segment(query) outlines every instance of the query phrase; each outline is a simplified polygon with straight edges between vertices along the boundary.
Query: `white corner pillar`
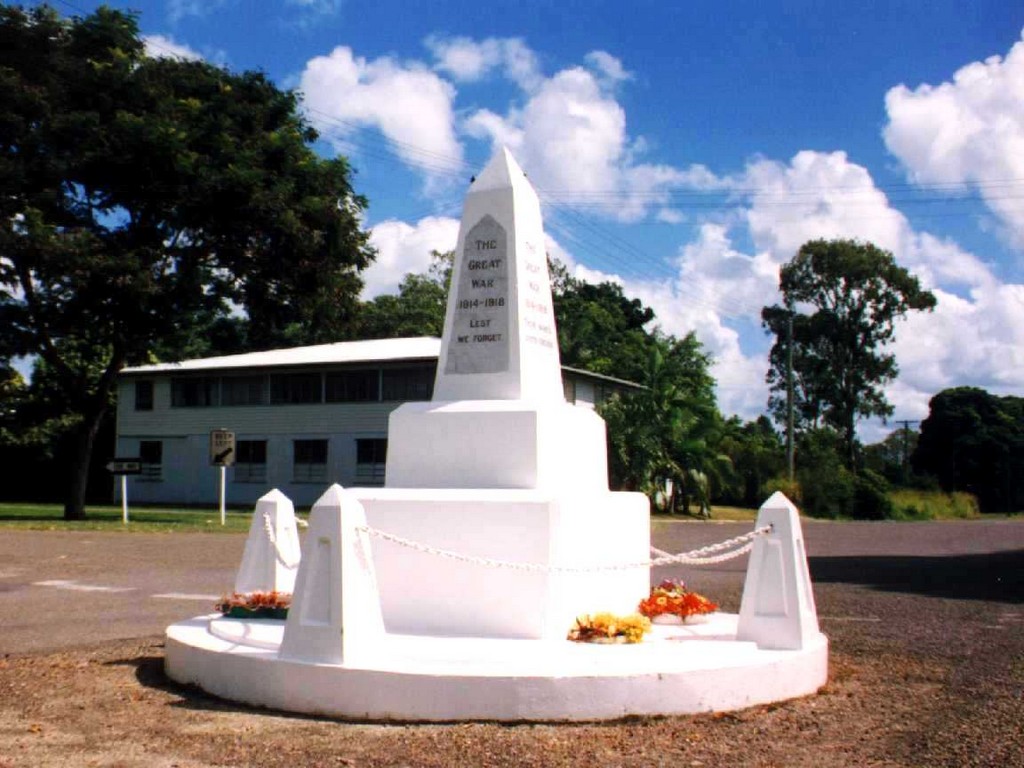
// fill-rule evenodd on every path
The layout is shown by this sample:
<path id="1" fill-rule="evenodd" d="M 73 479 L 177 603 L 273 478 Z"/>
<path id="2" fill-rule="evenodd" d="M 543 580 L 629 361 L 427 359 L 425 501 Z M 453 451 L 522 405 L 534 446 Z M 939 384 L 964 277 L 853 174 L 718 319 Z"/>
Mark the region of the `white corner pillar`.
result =
<path id="1" fill-rule="evenodd" d="M 335 483 L 321 497 L 313 507 L 303 547 L 301 564 L 280 650 L 280 657 L 304 662 L 349 665 L 375 652 L 384 627 L 369 538 L 360 528 L 366 525 L 366 516 L 361 502 Z"/>
<path id="2" fill-rule="evenodd" d="M 234 592 L 249 593 L 258 591 L 292 593 L 301 555 L 293 502 L 280 491 L 275 488 L 260 498 L 256 504 L 241 564 L 235 580 Z"/>
<path id="3" fill-rule="evenodd" d="M 739 617 L 737 640 L 755 642 L 760 649 L 793 650 L 804 649 L 820 635 L 815 605 L 798 510 L 782 492 L 776 492 L 760 508 L 755 527 L 772 526 L 772 531 L 755 539 L 747 570 Z"/>

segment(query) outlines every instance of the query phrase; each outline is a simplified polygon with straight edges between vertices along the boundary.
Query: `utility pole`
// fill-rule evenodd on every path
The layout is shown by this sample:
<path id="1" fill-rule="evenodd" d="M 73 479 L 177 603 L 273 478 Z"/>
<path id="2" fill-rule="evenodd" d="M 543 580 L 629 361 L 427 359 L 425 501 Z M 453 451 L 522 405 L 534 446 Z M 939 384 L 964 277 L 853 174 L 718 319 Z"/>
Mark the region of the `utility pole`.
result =
<path id="1" fill-rule="evenodd" d="M 793 308 L 791 303 L 787 303 L 788 314 L 787 319 L 787 364 L 786 368 L 787 386 L 787 424 L 786 447 L 788 479 L 791 484 L 794 480 L 795 471 L 794 452 L 794 402 L 793 379 Z"/>
<path id="2" fill-rule="evenodd" d="M 915 424 L 920 423 L 920 420 L 905 420 L 894 420 L 896 424 L 903 424 L 902 433 L 903 437 L 902 444 L 902 466 L 903 482 L 906 483 L 909 478 L 909 452 L 910 424 Z"/>

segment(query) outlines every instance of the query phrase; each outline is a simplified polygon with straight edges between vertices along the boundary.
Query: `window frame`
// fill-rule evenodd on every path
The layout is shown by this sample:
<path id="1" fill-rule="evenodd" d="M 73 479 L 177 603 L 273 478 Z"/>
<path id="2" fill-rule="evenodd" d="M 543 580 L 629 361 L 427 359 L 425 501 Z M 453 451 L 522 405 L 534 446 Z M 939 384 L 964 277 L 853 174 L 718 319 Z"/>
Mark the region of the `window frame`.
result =
<path id="1" fill-rule="evenodd" d="M 236 441 L 236 459 L 233 465 L 233 482 L 242 483 L 265 483 L 267 474 L 268 441 L 264 439 L 245 439 Z M 256 451 L 257 456 L 252 456 L 252 448 L 257 445 L 262 447 Z"/>
<path id="2" fill-rule="evenodd" d="M 330 453 L 329 440 L 325 438 L 304 438 L 292 440 L 292 483 L 322 483 L 327 481 L 327 466 Z M 306 460 L 310 454 L 316 454 L 311 458 L 319 458 L 322 450 L 322 461 L 312 461 Z"/>

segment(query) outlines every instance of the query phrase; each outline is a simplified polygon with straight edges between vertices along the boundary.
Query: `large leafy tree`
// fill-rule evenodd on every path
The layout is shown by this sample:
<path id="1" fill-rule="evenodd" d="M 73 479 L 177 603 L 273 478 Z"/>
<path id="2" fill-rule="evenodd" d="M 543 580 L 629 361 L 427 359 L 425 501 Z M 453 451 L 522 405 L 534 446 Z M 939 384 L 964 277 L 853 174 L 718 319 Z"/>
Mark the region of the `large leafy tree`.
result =
<path id="1" fill-rule="evenodd" d="M 982 510 L 988 512 L 1017 512 L 1024 508 L 1024 398 L 1008 396 L 998 397 L 978 388 L 958 387 L 940 392 L 931 399 L 929 416 L 922 422 L 918 442 L 911 458 L 912 465 L 916 472 L 933 475 L 945 491 L 966 491 L 976 495 Z"/>
<path id="2" fill-rule="evenodd" d="M 734 482 L 725 488 L 725 499 L 749 507 L 758 507 L 766 496 L 766 484 L 782 473 L 785 467 L 785 451 L 783 443 L 768 417 L 761 415 L 756 420 L 744 423 L 737 417 L 730 418 L 724 424 L 719 448 L 732 462 Z"/>
<path id="3" fill-rule="evenodd" d="M 911 311 L 930 310 L 935 306 L 935 296 L 920 287 L 918 279 L 896 263 L 892 254 L 873 245 L 852 240 L 814 240 L 803 245 L 793 259 L 781 268 L 780 285 L 784 304 L 765 307 L 762 313 L 763 326 L 777 338 L 770 354 L 770 368 L 766 378 L 773 393 L 769 405 L 778 422 L 785 424 L 789 327 L 791 320 L 795 413 L 802 428 L 834 427 L 842 437 L 844 459 L 848 467 L 854 470 L 856 455 L 856 422 L 863 417 L 891 415 L 893 409 L 884 396 L 883 386 L 895 378 L 899 370 L 894 356 L 883 349 L 894 336 L 896 320 Z"/>
<path id="4" fill-rule="evenodd" d="M 103 8 L 86 17 L 66 21 L 45 6 L 29 11 L 2 5 L 0 9 L 0 239 L 0 325 L 5 333 L 4 353 L 37 355 L 76 423 L 76 456 L 64 512 L 67 518 L 84 517 L 85 484 L 94 438 L 110 402 L 114 381 L 121 367 L 146 361 L 155 349 L 168 358 L 195 343 L 196 330 L 242 309 L 249 346 L 257 348 L 295 341 L 327 340 L 343 336 L 362 284 L 358 274 L 374 256 L 358 220 L 365 201 L 353 192 L 346 161 L 319 159 L 310 148 L 317 135 L 297 113 L 297 95 L 277 88 L 259 73 L 233 74 L 205 63 L 146 57 L 134 16 Z"/>
<path id="5" fill-rule="evenodd" d="M 442 336 L 454 257 L 454 251 L 442 252 L 432 251 L 430 266 L 425 274 L 407 273 L 399 286 L 398 295 L 387 294 L 378 296 L 363 305 L 359 316 L 360 338 L 394 338 L 420 336 Z"/>
<path id="6" fill-rule="evenodd" d="M 673 512 L 681 507 L 688 510 L 691 501 L 696 502 L 704 515 L 709 514 L 711 491 L 725 482 L 731 467 L 729 460 L 716 449 L 722 424 L 714 396 L 714 381 L 708 371 L 711 360 L 692 333 L 681 339 L 654 333 L 648 345 L 648 365 L 643 379 L 644 389 L 633 394 L 616 396 L 600 406 L 599 411 L 607 423 L 609 436 L 609 469 L 613 486 L 644 492 L 662 511 Z"/>
<path id="7" fill-rule="evenodd" d="M 653 337 L 647 327 L 655 317 L 655 312 L 637 299 L 628 298 L 620 285 L 609 282 L 593 284 L 570 277 L 559 263 L 552 264 L 554 309 L 562 364 L 633 381 L 641 381 L 649 374 L 650 358 Z"/>

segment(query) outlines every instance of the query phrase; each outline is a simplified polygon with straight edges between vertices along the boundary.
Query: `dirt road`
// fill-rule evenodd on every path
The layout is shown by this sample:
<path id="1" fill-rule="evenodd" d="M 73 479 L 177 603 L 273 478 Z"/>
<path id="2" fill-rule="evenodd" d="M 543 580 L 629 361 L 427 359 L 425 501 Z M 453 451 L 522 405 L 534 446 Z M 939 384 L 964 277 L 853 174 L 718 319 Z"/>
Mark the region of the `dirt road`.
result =
<path id="1" fill-rule="evenodd" d="M 0 766 L 277 766 L 334 765 L 387 766 L 1024 766 L 1024 520 L 955 523 L 805 523 L 819 617 L 832 646 L 830 681 L 824 692 L 805 699 L 723 715 L 634 720 L 623 723 L 561 726 L 473 724 L 422 726 L 353 724 L 244 709 L 168 683 L 162 672 L 162 629 L 168 622 L 209 610 L 205 599 L 229 587 L 244 542 L 242 537 L 0 532 Z M 737 609 L 745 562 L 734 562 L 706 569 L 658 573 L 683 577 L 731 610 Z M 750 526 L 655 523 L 654 540 L 659 548 L 676 551 L 727 538 Z"/>

